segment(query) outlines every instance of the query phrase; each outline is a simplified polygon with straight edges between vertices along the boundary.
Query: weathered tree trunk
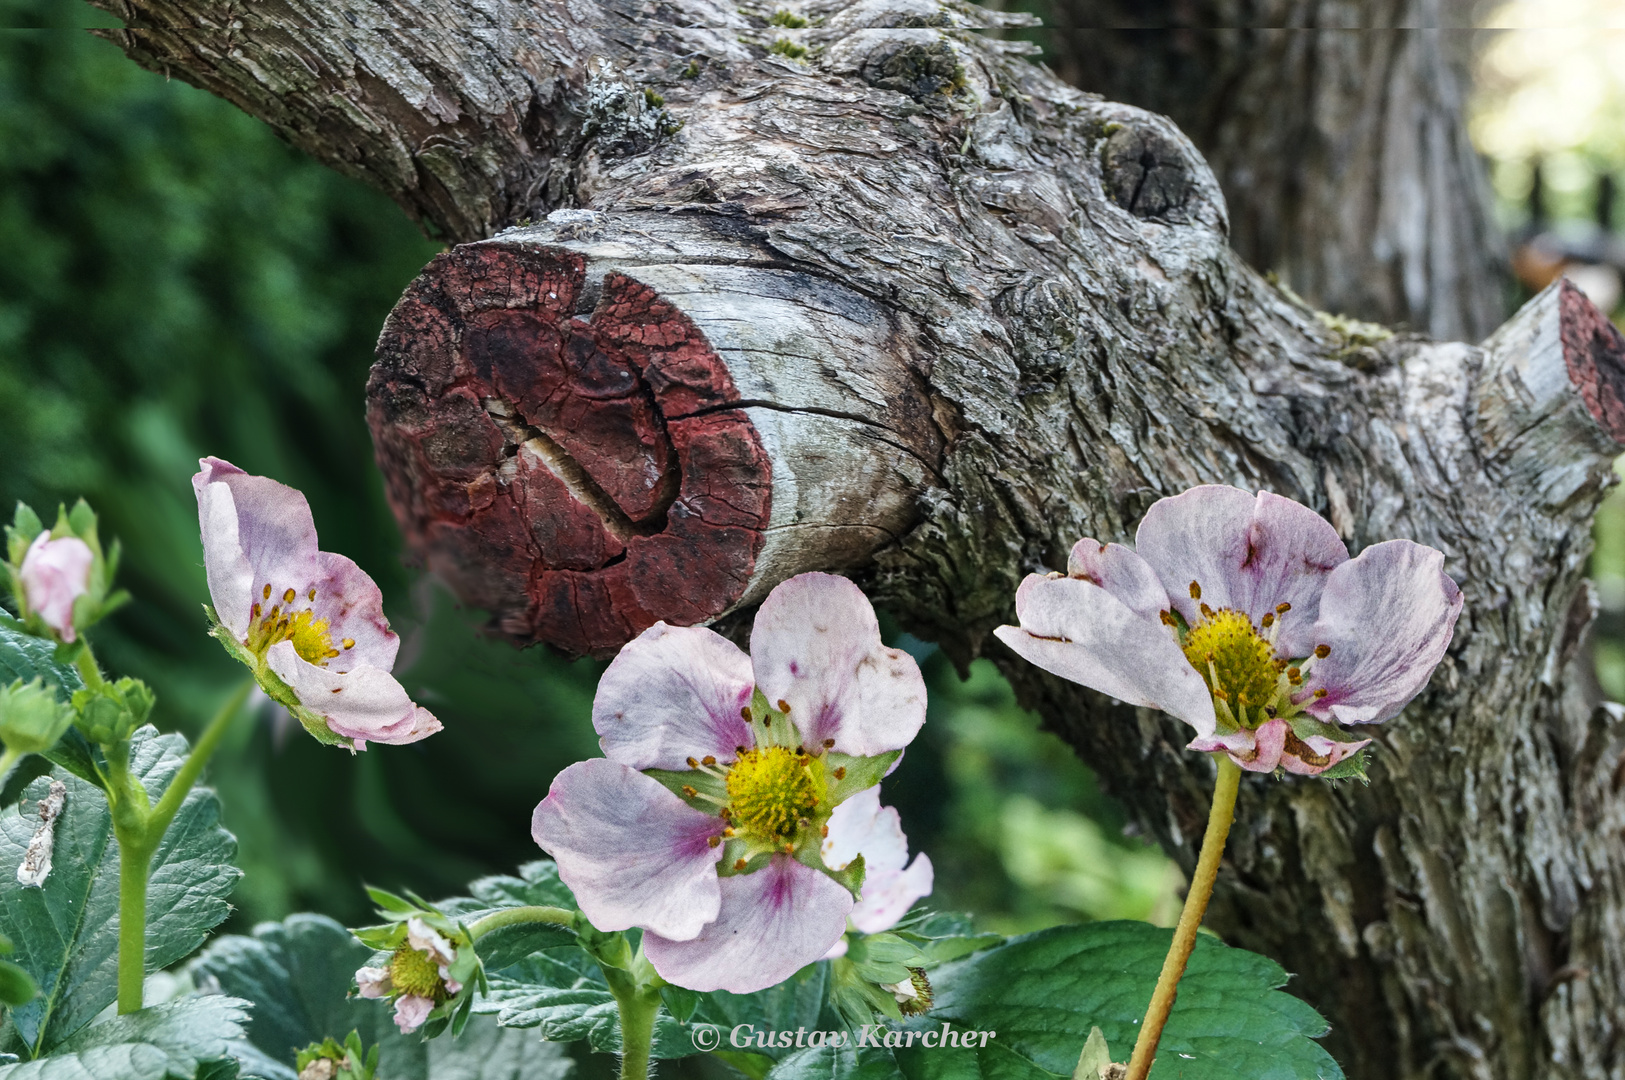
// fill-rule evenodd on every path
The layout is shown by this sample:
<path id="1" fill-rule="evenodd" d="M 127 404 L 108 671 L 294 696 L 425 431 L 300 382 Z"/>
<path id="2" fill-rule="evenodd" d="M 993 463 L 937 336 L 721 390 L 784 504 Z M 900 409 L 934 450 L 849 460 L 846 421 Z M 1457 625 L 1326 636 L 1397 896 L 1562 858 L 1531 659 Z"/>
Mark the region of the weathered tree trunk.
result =
<path id="1" fill-rule="evenodd" d="M 1253 266 L 1277 271 L 1290 286 L 1320 308 L 1386 324 L 1404 324 L 1440 339 L 1479 340 L 1502 321 L 1508 284 L 1504 246 L 1491 216 L 1491 198 L 1482 165 L 1469 140 L 1463 109 L 1469 86 L 1474 3 L 1424 0 L 1052 0 L 1050 45 L 1060 74 L 1078 87 L 1170 116 L 1203 152 L 1229 202 L 1232 246 Z"/>
<path id="2" fill-rule="evenodd" d="M 1267 487 L 1322 509 L 1354 548 L 1397 535 L 1441 547 L 1468 600 L 1448 658 L 1421 699 L 1382 730 L 1370 787 L 1254 778 L 1247 785 L 1211 922 L 1230 941 L 1277 957 L 1334 1025 L 1329 1045 L 1355 1078 L 1625 1077 L 1625 802 L 1618 790 L 1625 715 L 1591 701 L 1569 663 L 1591 615 L 1582 575 L 1592 514 L 1625 431 L 1625 343 L 1572 288 L 1550 289 L 1484 346 L 1356 337 L 1266 282 L 1231 252 L 1220 188 L 1187 139 L 1164 118 L 1085 96 L 972 32 L 989 13 L 933 0 L 804 3 L 805 30 L 714 2 L 400 0 L 365 19 L 337 0 L 298 0 L 223 13 L 201 0 L 114 3 L 135 29 L 112 35 L 136 60 L 227 96 L 325 162 L 384 187 L 410 212 L 460 243 L 413 285 L 385 329 L 368 403 L 392 498 L 413 546 L 518 638 L 602 653 L 658 617 L 727 618 L 788 573 L 847 567 L 905 622 L 963 662 L 985 646 L 1025 572 L 1059 567 L 1076 538 L 1125 539 L 1151 501 L 1201 481 Z M 1211 776 L 1179 724 L 1062 683 L 1000 655 L 1009 677 L 1180 861 L 1192 865 Z"/>

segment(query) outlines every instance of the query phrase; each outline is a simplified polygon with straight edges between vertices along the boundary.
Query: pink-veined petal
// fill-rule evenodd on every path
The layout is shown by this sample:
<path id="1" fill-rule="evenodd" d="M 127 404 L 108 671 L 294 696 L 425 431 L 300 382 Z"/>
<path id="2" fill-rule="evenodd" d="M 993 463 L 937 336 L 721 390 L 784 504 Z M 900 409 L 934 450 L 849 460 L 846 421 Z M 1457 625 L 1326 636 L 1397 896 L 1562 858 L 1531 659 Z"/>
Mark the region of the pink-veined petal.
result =
<path id="1" fill-rule="evenodd" d="M 1017 654 L 1047 671 L 1133 704 L 1161 709 L 1191 724 L 1201 736 L 1214 732 L 1216 721 L 1211 695 L 1203 679 L 1188 662 L 1171 632 L 1157 617 L 1137 614 L 1101 586 L 1079 578 L 1048 578 L 1037 574 L 1028 576 L 1017 591 L 1016 604 L 1020 627 L 999 627 L 994 633 Z"/>
<path id="2" fill-rule="evenodd" d="M 753 691 L 750 659 L 737 647 L 708 628 L 674 627 L 659 621 L 623 647 L 601 677 L 593 704 L 592 722 L 606 757 L 636 769 L 684 770 L 688 758 L 712 755 L 731 762 L 737 746 L 754 746 L 749 724 L 740 716 Z"/>
<path id="3" fill-rule="evenodd" d="M 1270 772 L 1280 765 L 1282 754 L 1290 727 L 1285 720 L 1270 720 L 1255 730 L 1242 729 L 1224 734 L 1214 734 L 1196 739 L 1188 744 L 1188 748 L 1204 752 L 1224 751 L 1243 769 L 1256 772 Z"/>
<path id="4" fill-rule="evenodd" d="M 1348 724 L 1377 722 L 1394 716 L 1423 689 L 1449 646 L 1463 602 L 1461 591 L 1444 571 L 1442 552 L 1407 540 L 1392 540 L 1371 546 L 1330 574 L 1321 602 L 1320 617 L 1312 629 L 1312 645 L 1327 645 L 1332 652 L 1315 662 L 1305 686 L 1326 688 L 1327 697 L 1305 701 L 1305 710 L 1319 718 Z"/>
<path id="5" fill-rule="evenodd" d="M 930 894 L 934 886 L 934 873 L 932 863 L 926 854 L 920 852 L 906 869 L 880 871 L 872 876 L 866 874 L 860 898 L 848 918 L 856 928 L 865 933 L 878 933 L 893 927 L 914 904 Z"/>
<path id="6" fill-rule="evenodd" d="M 393 744 L 413 743 L 441 730 L 441 724 L 426 710 L 416 705 L 392 674 L 373 667 L 359 667 L 346 673 L 313 665 L 299 656 L 291 640 L 273 644 L 266 654 L 267 666 L 294 691 L 302 706 L 323 717 L 334 733 L 356 740 L 361 750 L 365 741 Z"/>
<path id="7" fill-rule="evenodd" d="M 327 620 L 329 637 L 341 653 L 331 661 L 331 667 L 341 672 L 365 665 L 387 671 L 393 668 L 400 643 L 399 637 L 391 631 L 383 612 L 381 589 L 352 559 L 334 553 L 318 552 L 312 565 L 316 574 L 287 610 L 296 612 L 308 606 L 317 618 Z M 355 642 L 349 649 L 342 645 L 346 639 Z"/>
<path id="8" fill-rule="evenodd" d="M 659 783 L 629 767 L 606 759 L 592 759 L 572 765 L 560 772 L 532 816 L 532 837 L 557 862 L 559 874 L 592 924 L 605 932 L 638 926 L 673 940 L 690 940 L 718 915 L 721 898 L 715 867 L 723 849 L 709 844 L 725 828 L 722 820 L 693 809 Z"/>
<path id="9" fill-rule="evenodd" d="M 644 952 L 657 972 L 671 983 L 698 991 L 726 990 L 735 993 L 749 993 L 778 984 L 804 966 L 823 957 L 844 932 L 853 901 L 850 892 L 823 873 L 784 855 L 776 855 L 759 871 L 720 878 L 721 908 L 716 918 L 693 940 L 676 941 L 654 932 L 644 934 Z"/>
<path id="10" fill-rule="evenodd" d="M 756 616 L 751 641 L 751 657 L 756 683 L 771 703 L 785 702 L 791 706 L 790 718 L 809 746 L 833 739 L 836 751 L 870 757 L 905 747 L 925 720 L 926 691 L 918 666 L 907 653 L 883 646 L 874 609 L 858 587 L 841 576 L 808 572 L 780 584 L 767 597 Z"/>
<path id="11" fill-rule="evenodd" d="M 192 478 L 200 506 L 200 525 L 205 529 L 206 570 L 210 569 L 211 540 L 206 531 L 219 526 L 219 490 L 212 491 L 207 517 L 204 513 L 204 492 L 222 484 L 229 492 L 236 515 L 237 528 L 236 545 L 250 567 L 249 597 L 265 601 L 265 587 L 270 586 L 270 596 L 277 599 L 289 587 L 302 594 L 318 575 L 316 531 L 307 500 L 298 490 L 270 479 L 249 474 L 221 459 L 211 457 L 200 460 L 200 472 Z M 223 567 L 227 576 L 218 583 L 222 588 L 237 588 L 237 565 Z M 215 594 L 216 582 L 211 574 L 211 595 L 217 602 L 229 600 L 235 610 L 237 600 Z M 233 611 L 233 617 L 241 616 L 246 632 L 248 610 Z M 223 548 L 224 540 L 217 540 L 213 546 Z M 238 628 L 226 622 L 235 634 Z"/>
<path id="12" fill-rule="evenodd" d="M 1193 625 L 1199 619 L 1201 602 L 1215 609 L 1231 608 L 1247 614 L 1255 626 L 1280 603 L 1289 603 L 1294 611 L 1282 620 L 1279 647 L 1285 654 L 1303 656 L 1301 643 L 1314 620 L 1328 572 L 1348 559 L 1347 551 L 1333 526 L 1313 511 L 1292 500 L 1263 491 L 1255 496 L 1231 486 L 1200 486 L 1153 504 L 1137 529 L 1136 552 L 1156 570 L 1177 610 Z M 1190 582 L 1201 584 L 1201 601 L 1190 598 Z"/>
<path id="13" fill-rule="evenodd" d="M 1120 544 L 1101 544 L 1091 538 L 1084 538 L 1074 545 L 1068 560 L 1068 576 L 1086 579 L 1105 589 L 1136 614 L 1157 617 L 1159 612 L 1171 610 L 1168 592 L 1152 567 L 1134 551 Z"/>

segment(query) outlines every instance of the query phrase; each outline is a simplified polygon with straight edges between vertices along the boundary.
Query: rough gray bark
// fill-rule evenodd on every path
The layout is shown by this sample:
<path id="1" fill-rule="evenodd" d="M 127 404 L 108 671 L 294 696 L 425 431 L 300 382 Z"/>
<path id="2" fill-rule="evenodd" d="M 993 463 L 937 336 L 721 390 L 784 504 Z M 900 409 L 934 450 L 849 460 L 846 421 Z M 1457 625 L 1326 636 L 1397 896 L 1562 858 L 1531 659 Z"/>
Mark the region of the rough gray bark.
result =
<path id="1" fill-rule="evenodd" d="M 1361 319 L 1409 326 L 1441 339 L 1479 340 L 1501 322 L 1508 285 L 1504 244 L 1493 221 L 1485 171 L 1468 137 L 1463 107 L 1469 89 L 1475 3 L 1441 0 L 1051 0 L 1049 45 L 1059 72 L 1077 87 L 1170 116 L 1203 152 L 1229 202 L 1233 247 L 1254 266 L 1275 271 L 1312 304 Z"/>
<path id="2" fill-rule="evenodd" d="M 1124 540 L 1151 501 L 1201 481 L 1270 488 L 1321 509 L 1355 548 L 1396 535 L 1441 547 L 1467 601 L 1449 656 L 1422 698 L 1379 732 L 1371 786 L 1248 780 L 1210 922 L 1230 941 L 1277 957 L 1334 1027 L 1328 1045 L 1355 1078 L 1625 1077 L 1625 801 L 1619 793 L 1625 714 L 1591 700 L 1570 662 L 1592 611 L 1581 579 L 1594 509 L 1625 431 L 1625 343 L 1572 289 L 1545 293 L 1485 347 L 1359 336 L 1262 279 L 1230 250 L 1220 188 L 1188 140 L 1166 119 L 1085 96 L 972 32 L 988 13 L 930 0 L 803 3 L 806 30 L 770 25 L 770 10 L 707 2 L 400 0 L 363 17 L 339 0 L 298 0 L 226 14 L 201 0 L 110 3 L 135 29 L 113 35 L 136 60 L 227 96 L 320 159 L 381 186 L 416 216 L 458 241 L 478 241 L 525 218 L 537 222 L 447 257 L 477 266 L 485 253 L 579 269 L 580 297 L 546 326 L 587 335 L 586 313 L 622 328 L 675 327 L 738 381 L 726 314 L 706 297 L 751 275 L 818 278 L 883 309 L 899 332 L 885 357 L 809 345 L 821 378 L 858 395 L 876 365 L 912 372 L 936 430 L 907 517 L 854 574 L 909 626 L 963 662 L 984 648 L 1025 572 L 1059 568 L 1077 537 Z M 404 301 L 373 380 L 374 428 L 409 532 L 428 469 L 448 522 L 511 484 L 457 437 L 459 416 L 505 451 L 502 363 L 522 370 L 529 352 L 511 349 L 482 368 L 492 393 L 437 421 L 434 404 L 454 397 L 442 366 L 470 355 L 469 328 L 493 313 L 535 311 L 545 290 L 477 276 L 419 325 Z M 996 654 L 1013 682 L 1184 866 L 1192 865 L 1210 788 L 1209 764 L 1182 749 L 1188 733 L 1168 717 L 1123 707 Z M 645 322 L 604 300 L 636 286 L 641 267 L 677 265 L 687 284 Z M 838 564 L 837 550 L 813 538 L 775 562 L 774 575 Z M 814 291 L 785 290 L 757 308 L 771 323 L 818 303 Z M 628 370 L 652 386 L 664 360 L 629 352 Z M 410 437 L 412 463 L 403 468 L 387 440 Z M 805 481 L 808 465 L 775 458 L 770 466 Z M 870 444 L 877 456 L 904 452 L 889 435 Z M 886 416 L 846 417 L 888 435 Z M 450 281 L 438 265 L 415 289 Z M 509 555 L 542 542 L 517 532 Z M 460 564 L 467 588 L 485 564 Z"/>

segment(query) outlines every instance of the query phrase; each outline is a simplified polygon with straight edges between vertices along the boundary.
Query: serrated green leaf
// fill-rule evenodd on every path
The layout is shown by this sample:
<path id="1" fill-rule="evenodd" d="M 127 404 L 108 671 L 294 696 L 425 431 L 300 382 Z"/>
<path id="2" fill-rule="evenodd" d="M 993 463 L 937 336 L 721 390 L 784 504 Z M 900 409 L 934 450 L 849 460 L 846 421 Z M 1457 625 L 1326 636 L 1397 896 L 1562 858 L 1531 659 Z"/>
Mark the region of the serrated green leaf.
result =
<path id="1" fill-rule="evenodd" d="M 73 666 L 59 662 L 54 655 L 56 643 L 0 625 L 0 684 L 8 684 L 17 679 L 27 682 L 37 677 L 57 688 L 59 700 L 67 702 L 73 691 L 83 688 L 83 682 L 78 672 Z"/>
<path id="2" fill-rule="evenodd" d="M 221 1074 L 213 1063 L 230 1060 L 244 1048 L 243 1023 L 247 1014 L 247 1002 L 217 995 L 189 997 L 122 1016 L 114 1016 L 84 1028 L 58 1046 L 49 1056 L 30 1062 L 0 1068 L 0 1080 L 158 1080 L 165 1077 L 187 1080 Z"/>
<path id="3" fill-rule="evenodd" d="M 1015 1077 L 1071 1077 L 1092 1028 L 1099 1027 L 1111 1047 L 1131 1048 L 1171 938 L 1171 931 L 1133 922 L 1105 922 L 1063 927 L 1027 935 L 938 968 L 931 975 L 936 1003 L 928 1015 L 910 1020 L 907 1029 L 925 1033 L 949 1021 L 959 1030 L 995 1031 L 985 1048 L 950 1052 L 917 1046 L 890 1051 L 909 1080 L 1008 1080 Z M 1288 976 L 1274 961 L 1203 938 L 1199 939 L 1160 1044 L 1151 1080 L 1342 1080 L 1342 1070 L 1314 1040 L 1326 1032 L 1326 1023 L 1310 1006 L 1280 991 Z M 788 1061 L 773 1073 L 773 1080 L 789 1080 L 809 1068 L 840 1066 L 840 1056 L 827 1054 L 821 1064 Z M 853 1059 L 852 1069 L 881 1067 L 869 1059 Z"/>
<path id="4" fill-rule="evenodd" d="M 11 1011 L 13 1033 L 31 1055 L 48 1051 L 82 1027 L 116 998 L 118 914 L 118 854 L 104 794 L 95 787 L 58 769 L 53 772 L 67 787 L 65 806 L 55 825 L 54 867 L 42 888 L 25 888 L 16 883 L 15 872 L 38 825 L 34 805 L 46 795 L 50 779 L 42 777 L 25 789 L 25 802 L 0 812 L 0 930 L 17 944 L 13 959 L 38 982 L 43 996 Z M 196 789 L 188 795 L 153 859 L 149 887 L 146 956 L 148 971 L 164 968 L 191 953 L 229 912 L 227 899 L 241 873 L 232 864 L 236 840 L 219 825 L 219 803 L 211 790 Z M 180 735 L 159 735 L 150 727 L 137 731 L 131 743 L 131 771 L 155 800 L 181 765 L 188 745 Z"/>
<path id="5" fill-rule="evenodd" d="M 347 997 L 354 972 L 368 961 L 372 951 L 352 938 L 343 926 L 323 916 L 304 914 L 256 927 L 253 936 L 220 937 L 189 967 L 195 980 L 252 1001 L 255 1009 L 248 1025 L 249 1048 L 241 1054 L 244 1074 L 270 1080 L 295 1080 L 294 1063 L 298 1048 L 356 1030 L 364 1044 L 379 1047 L 379 1078 L 403 1080 L 562 1080 L 572 1066 L 560 1048 L 539 1043 L 525 1032 L 501 1030 L 491 1018 L 476 1018 L 457 1040 L 447 1035 L 426 1044 L 418 1034 L 402 1035 L 394 1025 L 386 1002 Z"/>

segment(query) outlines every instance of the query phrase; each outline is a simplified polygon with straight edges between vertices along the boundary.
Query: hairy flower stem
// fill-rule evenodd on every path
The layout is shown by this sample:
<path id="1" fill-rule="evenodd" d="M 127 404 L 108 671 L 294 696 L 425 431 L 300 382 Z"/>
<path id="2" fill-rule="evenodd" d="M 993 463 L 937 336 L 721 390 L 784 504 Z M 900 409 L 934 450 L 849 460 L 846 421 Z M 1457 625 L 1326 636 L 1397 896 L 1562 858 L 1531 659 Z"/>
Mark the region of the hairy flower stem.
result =
<path id="1" fill-rule="evenodd" d="M 600 964 L 618 1007 L 622 1038 L 622 1054 L 620 1080 L 647 1080 L 652 1047 L 655 1019 L 661 1003 L 660 989 L 664 983 L 639 950 L 631 971 Z"/>
<path id="2" fill-rule="evenodd" d="M 1147 1080 L 1161 1035 L 1176 997 L 1178 983 L 1184 972 L 1196 941 L 1198 931 L 1210 899 L 1226 840 L 1233 821 L 1241 768 L 1225 754 L 1217 754 L 1218 772 L 1212 806 L 1198 861 L 1176 929 L 1130 1060 L 1125 1080 Z"/>
<path id="3" fill-rule="evenodd" d="M 142 1009 L 145 968 L 145 944 L 148 880 L 152 858 L 185 799 L 245 701 L 253 683 L 244 683 L 225 703 L 203 732 L 155 806 L 129 771 L 127 743 L 104 748 L 108 761 L 107 793 L 120 854 L 120 901 L 118 963 L 118 1011 L 121 1015 Z"/>
<path id="4" fill-rule="evenodd" d="M 568 928 L 574 924 L 576 913 L 564 908 L 545 906 L 523 906 L 502 910 L 486 916 L 469 925 L 467 929 L 471 939 L 477 941 L 486 934 L 503 927 L 531 923 L 553 924 Z"/>

